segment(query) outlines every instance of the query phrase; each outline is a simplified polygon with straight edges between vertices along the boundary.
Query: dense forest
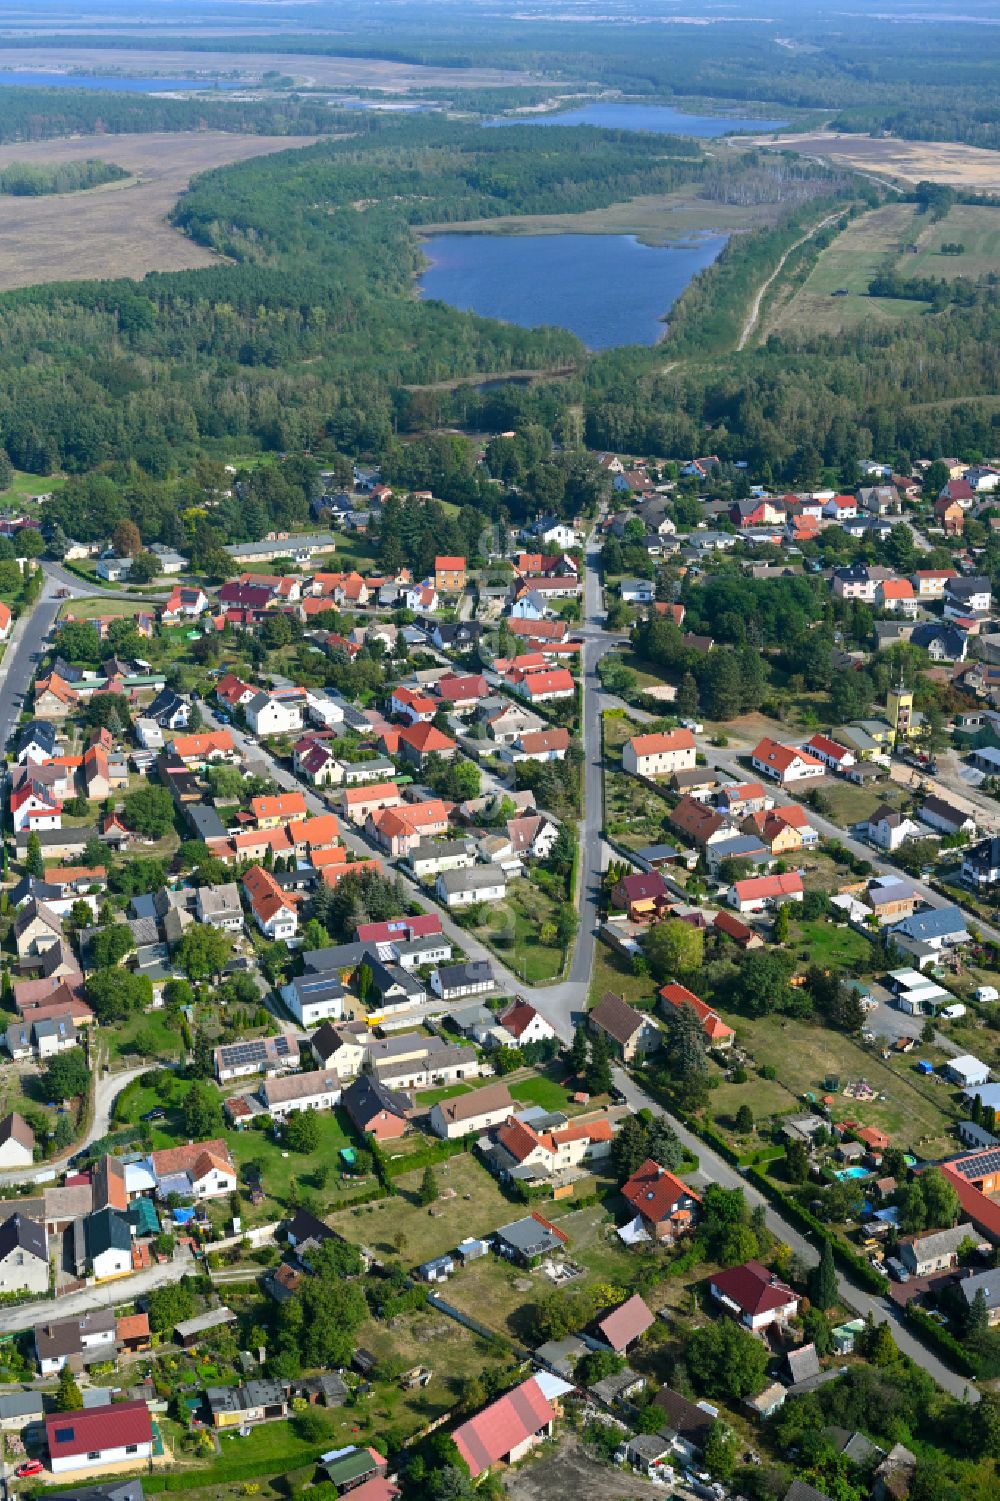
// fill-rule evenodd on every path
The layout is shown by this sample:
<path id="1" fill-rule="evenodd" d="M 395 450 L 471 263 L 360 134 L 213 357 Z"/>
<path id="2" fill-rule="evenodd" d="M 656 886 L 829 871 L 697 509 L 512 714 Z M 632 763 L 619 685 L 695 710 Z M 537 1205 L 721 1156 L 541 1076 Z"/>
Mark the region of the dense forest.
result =
<path id="1" fill-rule="evenodd" d="M 40 140 L 77 134 L 106 135 L 207 130 L 266 135 L 325 134 L 345 129 L 344 116 L 329 109 L 324 100 L 279 93 L 259 101 L 157 98 L 133 93 L 97 92 L 67 88 L 32 88 L 5 84 L 0 90 L 0 143 Z M 349 124 L 352 131 L 367 128 L 354 117 Z"/>

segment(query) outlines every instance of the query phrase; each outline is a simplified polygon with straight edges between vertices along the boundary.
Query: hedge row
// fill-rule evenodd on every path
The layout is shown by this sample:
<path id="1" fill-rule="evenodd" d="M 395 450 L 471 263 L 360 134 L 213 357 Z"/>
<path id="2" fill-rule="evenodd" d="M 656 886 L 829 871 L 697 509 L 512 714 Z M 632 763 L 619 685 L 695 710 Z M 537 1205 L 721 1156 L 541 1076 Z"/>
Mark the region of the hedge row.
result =
<path id="1" fill-rule="evenodd" d="M 394 1160 L 384 1156 L 384 1168 L 386 1176 L 391 1179 L 416 1170 L 422 1170 L 469 1150 L 469 1138 L 459 1138 L 451 1141 L 444 1140 L 421 1151 L 410 1154 L 405 1154 Z"/>
<path id="2" fill-rule="evenodd" d="M 874 1269 L 866 1259 L 826 1226 L 809 1210 L 775 1184 L 764 1170 L 756 1165 L 746 1169 L 746 1174 L 782 1213 L 830 1245 L 837 1263 L 869 1291 L 883 1296 L 889 1289 L 888 1279 Z"/>
<path id="3" fill-rule="evenodd" d="M 934 1346 L 943 1357 L 962 1374 L 976 1377 L 980 1370 L 980 1361 L 967 1350 L 953 1334 L 930 1317 L 926 1311 L 911 1301 L 904 1310 L 904 1318 L 914 1329 L 925 1343 Z"/>

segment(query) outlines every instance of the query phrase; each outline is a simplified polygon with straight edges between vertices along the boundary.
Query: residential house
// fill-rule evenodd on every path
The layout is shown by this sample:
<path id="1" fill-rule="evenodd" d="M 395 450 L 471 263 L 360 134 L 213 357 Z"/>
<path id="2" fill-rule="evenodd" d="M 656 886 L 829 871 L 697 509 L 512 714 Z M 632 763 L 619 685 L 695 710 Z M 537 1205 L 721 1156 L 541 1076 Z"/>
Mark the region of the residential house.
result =
<path id="1" fill-rule="evenodd" d="M 921 969 L 944 951 L 968 943 L 970 939 L 964 914 L 956 907 L 950 906 L 917 913 L 892 926 L 890 930 L 893 942 L 916 958 Z"/>
<path id="2" fill-rule="evenodd" d="M 88 1263 L 95 1279 L 101 1281 L 128 1275 L 132 1273 L 132 1234 L 130 1224 L 123 1214 L 111 1207 L 105 1207 L 90 1215 L 85 1222 L 86 1250 Z"/>
<path id="3" fill-rule="evenodd" d="M 345 994 L 338 969 L 299 975 L 281 987 L 281 994 L 284 1004 L 302 1026 L 308 1028 L 325 1021 L 339 1021 L 344 1015 Z"/>
<path id="4" fill-rule="evenodd" d="M 49 1268 L 48 1245 L 45 1225 L 17 1211 L 0 1223 L 0 1294 L 8 1296 L 19 1293 L 47 1294 L 49 1287 Z"/>
<path id="5" fill-rule="evenodd" d="M 958 577 L 956 570 L 952 569 L 916 570 L 912 579 L 918 599 L 922 602 L 929 600 L 939 600 L 943 599 L 947 584 L 952 580 Z"/>
<path id="6" fill-rule="evenodd" d="M 690 730 L 681 728 L 670 732 L 635 736 L 628 740 L 623 748 L 622 757 L 624 770 L 635 775 L 650 777 L 670 775 L 675 772 L 694 769 L 696 762 L 696 746 L 694 736 Z"/>
<path id="7" fill-rule="evenodd" d="M 974 835 L 976 831 L 976 823 L 973 816 L 935 795 L 927 796 L 918 812 L 919 820 L 949 837 L 957 835 Z"/>
<path id="8" fill-rule="evenodd" d="M 863 900 L 880 924 L 896 922 L 912 915 L 916 904 L 919 899 L 913 887 L 906 881 L 898 877 L 889 875 L 872 879 Z"/>
<path id="9" fill-rule="evenodd" d="M 197 888 L 195 900 L 195 911 L 199 922 L 231 933 L 242 932 L 244 925 L 244 916 L 237 883 L 231 882 Z"/>
<path id="10" fill-rule="evenodd" d="M 432 972 L 430 983 L 432 992 L 444 1001 L 451 1002 L 462 998 L 488 994 L 496 989 L 496 980 L 490 963 L 485 960 L 474 960 L 451 966 L 440 966 Z"/>
<path id="11" fill-rule="evenodd" d="M 939 1271 L 950 1269 L 957 1265 L 959 1248 L 964 1242 L 978 1238 L 972 1225 L 967 1220 L 951 1228 L 929 1234 L 908 1236 L 900 1241 L 898 1256 L 911 1275 L 928 1276 Z"/>
<path id="12" fill-rule="evenodd" d="M 655 1322 L 655 1316 L 639 1293 L 635 1294 L 615 1308 L 596 1323 L 596 1330 L 603 1341 L 617 1354 L 624 1354 Z"/>
<path id="13" fill-rule="evenodd" d="M 78 1411 L 58 1413 L 46 1416 L 45 1423 L 50 1469 L 54 1474 L 90 1468 L 107 1468 L 151 1460 L 153 1451 L 153 1436 L 149 1409 L 145 1400 L 131 1400 Z"/>
<path id="14" fill-rule="evenodd" d="M 804 745 L 803 749 L 835 772 L 843 772 L 856 764 L 856 755 L 851 749 L 822 734 L 816 734 Z"/>
<path id="15" fill-rule="evenodd" d="M 336 1073 L 324 1068 L 310 1072 L 286 1074 L 280 1077 L 266 1079 L 260 1087 L 259 1098 L 266 1111 L 275 1119 L 281 1121 L 298 1112 L 308 1110 L 331 1110 L 340 1102 L 342 1090 L 340 1080 Z"/>
<path id="16" fill-rule="evenodd" d="M 920 837 L 921 831 L 918 825 L 899 811 L 883 804 L 870 815 L 867 827 L 867 838 L 879 848 L 891 852 L 895 850 L 909 838 Z"/>
<path id="17" fill-rule="evenodd" d="M 751 758 L 755 770 L 779 782 L 784 786 L 803 781 L 821 778 L 825 772 L 823 761 L 808 751 L 792 746 L 784 746 L 765 736 L 753 750 Z"/>
<path id="18" fill-rule="evenodd" d="M 543 1256 L 563 1251 L 568 1241 L 568 1236 L 536 1211 L 520 1219 L 500 1227 L 494 1234 L 494 1247 L 501 1256 L 515 1264 L 528 1268 L 538 1264 Z"/>
<path id="19" fill-rule="evenodd" d="M 1000 838 L 990 837 L 965 850 L 962 855 L 961 878 L 964 884 L 976 891 L 990 891 L 1000 885 Z"/>
<path id="20" fill-rule="evenodd" d="M 34 1346 L 40 1372 L 43 1377 L 57 1375 L 67 1363 L 73 1371 L 78 1371 L 89 1364 L 114 1361 L 117 1353 L 117 1322 L 112 1308 L 98 1308 L 76 1317 L 46 1321 L 34 1327 Z"/>
<path id="21" fill-rule="evenodd" d="M 443 871 L 437 877 L 435 890 L 440 901 L 448 908 L 454 908 L 472 905 L 481 902 L 494 902 L 503 900 L 506 895 L 507 884 L 505 874 L 496 866 Z"/>
<path id="22" fill-rule="evenodd" d="M 254 918 L 260 931 L 271 941 L 281 940 L 286 942 L 295 936 L 298 928 L 298 914 L 295 906 L 286 896 L 273 875 L 262 866 L 254 865 L 247 870 L 243 878 L 243 888 L 247 895 Z"/>
<path id="23" fill-rule="evenodd" d="M 214 1050 L 214 1064 L 216 1080 L 221 1084 L 240 1078 L 263 1074 L 270 1075 L 297 1069 L 300 1061 L 299 1040 L 289 1034 L 282 1033 L 273 1037 L 265 1037 L 218 1046 Z"/>
<path id="24" fill-rule="evenodd" d="M 378 1142 L 396 1140 L 406 1132 L 411 1104 L 408 1097 L 388 1088 L 371 1075 L 363 1074 L 344 1090 L 340 1103 L 362 1138 L 370 1134 Z M 456 1135 L 464 1134 L 456 1131 Z"/>
<path id="25" fill-rule="evenodd" d="M 629 1006 L 623 998 L 608 991 L 589 1013 L 587 1019 L 589 1028 L 604 1035 L 611 1054 L 629 1064 L 658 1049 L 662 1041 L 662 1032 L 651 1018 Z"/>
<path id="26" fill-rule="evenodd" d="M 983 576 L 954 577 L 946 583 L 944 595 L 944 615 L 946 619 L 982 621 L 989 617 L 992 606 L 992 592 L 990 578 Z M 36 697 L 36 712 L 38 707 Z"/>
<path id="27" fill-rule="evenodd" d="M 260 692 L 246 705 L 245 712 L 248 726 L 253 733 L 261 738 L 297 732 L 302 728 L 306 697 L 303 689 L 276 690 L 270 693 Z"/>
<path id="28" fill-rule="evenodd" d="M 381 809 L 400 807 L 403 801 L 401 792 L 393 783 L 384 781 L 370 785 L 345 788 L 338 796 L 346 816 L 354 824 L 363 825 L 371 815 Z"/>
<path id="29" fill-rule="evenodd" d="M 354 1079 L 361 1071 L 365 1060 L 368 1029 L 363 1022 L 337 1025 L 330 1021 L 324 1021 L 310 1039 L 310 1049 L 320 1068 L 337 1074 L 342 1079 Z"/>
<path id="30" fill-rule="evenodd" d="M 157 1182 L 157 1192 L 162 1197 L 168 1197 L 170 1191 L 176 1191 L 187 1197 L 198 1199 L 216 1198 L 233 1192 L 237 1186 L 237 1174 L 227 1145 L 223 1139 L 213 1139 L 208 1141 L 188 1143 L 182 1146 L 154 1151 L 148 1159 Z"/>
<path id="31" fill-rule="evenodd" d="M 198 769 L 212 763 L 223 761 L 232 762 L 235 758 L 235 748 L 230 730 L 222 729 L 175 737 L 170 746 L 171 755 L 183 762 L 186 767 Z"/>
<path id="32" fill-rule="evenodd" d="M 747 951 L 763 946 L 763 939 L 760 934 L 727 911 L 719 911 L 714 916 L 713 927 L 737 944 L 742 950 Z"/>
<path id="33" fill-rule="evenodd" d="M 550 1023 L 527 1001 L 517 998 L 503 1011 L 498 1014 L 497 1021 L 514 1039 L 517 1046 L 523 1047 L 532 1043 L 548 1041 L 555 1038 L 556 1034 Z"/>
<path id="34" fill-rule="evenodd" d="M 435 559 L 434 567 L 435 571 L 434 582 L 438 592 L 444 594 L 462 593 L 466 586 L 466 559 L 460 556 L 438 555 Z"/>
<path id="35" fill-rule="evenodd" d="M 834 598 L 845 600 L 857 600 L 871 604 L 875 604 L 878 586 L 878 579 L 863 562 L 854 563 L 834 569 L 831 578 L 831 591 Z"/>
<path id="36" fill-rule="evenodd" d="M 964 527 L 965 513 L 959 501 L 943 491 L 934 502 L 933 513 L 937 524 L 943 528 L 946 536 L 959 536 L 962 532 Z"/>
<path id="37" fill-rule="evenodd" d="M 32 1166 L 34 1160 L 35 1136 L 30 1126 L 18 1112 L 14 1111 L 5 1116 L 0 1123 L 0 1169 L 15 1169 Z"/>
<path id="38" fill-rule="evenodd" d="M 505 1120 L 513 1113 L 515 1107 L 506 1084 L 502 1082 L 488 1085 L 461 1096 L 439 1102 L 432 1107 L 429 1122 L 431 1130 L 438 1136 L 450 1140 L 473 1134 L 481 1134 Z"/>
<path id="39" fill-rule="evenodd" d="M 647 1235 L 656 1242 L 671 1244 L 689 1232 L 697 1222 L 702 1199 L 676 1176 L 649 1158 L 623 1184 L 621 1193 L 640 1221 Z"/>
<path id="40" fill-rule="evenodd" d="M 966 1273 L 958 1284 L 958 1289 L 970 1311 L 981 1292 L 986 1305 L 988 1325 L 992 1328 L 1000 1322 L 1000 1269 L 995 1268 L 986 1271 Z"/>
<path id="41" fill-rule="evenodd" d="M 511 670 L 506 677 L 508 685 L 514 693 L 532 703 L 548 702 L 573 697 L 576 692 L 576 684 L 569 670 L 565 668 L 552 668 L 525 672 L 518 669 Z"/>
<path id="42" fill-rule="evenodd" d="M 697 847 L 705 848 L 714 841 L 728 837 L 732 833 L 727 815 L 710 808 L 689 793 L 685 794 L 669 814 L 670 824 L 679 833 L 687 838 Z"/>
<path id="43" fill-rule="evenodd" d="M 709 1283 L 710 1294 L 724 1309 L 753 1332 L 775 1323 L 783 1325 L 796 1316 L 800 1300 L 798 1295 L 758 1261 L 750 1260 L 743 1264 L 714 1274 Z"/>
<path id="44" fill-rule="evenodd" d="M 457 1449 L 474 1480 L 499 1463 L 513 1464 L 523 1458 L 541 1441 L 552 1436 L 558 1410 L 544 1393 L 542 1376 L 533 1376 L 491 1404 L 481 1412 L 455 1429 L 452 1436 Z"/>
<path id="45" fill-rule="evenodd" d="M 701 1025 L 706 1046 L 723 1049 L 731 1048 L 735 1040 L 735 1031 L 725 1023 L 714 1010 L 684 986 L 674 983 L 662 986 L 658 993 L 664 1004 L 664 1012 L 668 1016 L 685 1004 L 695 1011 Z"/>
<path id="46" fill-rule="evenodd" d="M 435 755 L 443 759 L 450 759 L 456 754 L 458 747 L 455 741 L 431 723 L 422 722 L 408 726 L 399 733 L 399 751 L 404 759 L 423 769 L 428 756 Z"/>
<path id="47" fill-rule="evenodd" d="M 570 732 L 563 728 L 520 733 L 515 736 L 506 757 L 513 763 L 527 760 L 542 762 L 557 760 L 563 760 L 570 745 Z"/>
<path id="48" fill-rule="evenodd" d="M 802 878 L 796 871 L 784 874 L 753 877 L 735 882 L 727 893 L 727 902 L 740 913 L 763 911 L 767 906 L 777 906 L 789 901 L 802 901 L 804 894 Z"/>
<path id="49" fill-rule="evenodd" d="M 914 627 L 910 636 L 911 644 L 926 650 L 933 662 L 962 662 L 966 659 L 969 638 L 966 632 L 943 621 L 920 623 Z"/>

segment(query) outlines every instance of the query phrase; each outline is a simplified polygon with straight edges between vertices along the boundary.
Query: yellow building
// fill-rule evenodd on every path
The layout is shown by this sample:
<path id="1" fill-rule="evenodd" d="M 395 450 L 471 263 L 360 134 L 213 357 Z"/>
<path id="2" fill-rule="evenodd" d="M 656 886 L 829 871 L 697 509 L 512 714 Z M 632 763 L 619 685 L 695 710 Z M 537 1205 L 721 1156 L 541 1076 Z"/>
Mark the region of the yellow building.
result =
<path id="1" fill-rule="evenodd" d="M 900 683 L 898 687 L 889 691 L 887 695 L 887 719 L 892 728 L 895 739 L 912 737 L 917 731 L 913 707 L 913 692 Z"/>

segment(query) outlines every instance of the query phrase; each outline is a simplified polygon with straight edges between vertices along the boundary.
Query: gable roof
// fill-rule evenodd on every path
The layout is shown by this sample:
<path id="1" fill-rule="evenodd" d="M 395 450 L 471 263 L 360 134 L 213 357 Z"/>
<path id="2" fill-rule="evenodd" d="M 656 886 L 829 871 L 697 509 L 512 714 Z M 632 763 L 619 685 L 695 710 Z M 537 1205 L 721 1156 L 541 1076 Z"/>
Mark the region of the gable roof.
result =
<path id="1" fill-rule="evenodd" d="M 648 1022 L 649 1018 L 628 1005 L 623 998 L 612 992 L 606 992 L 598 1004 L 589 1014 L 589 1020 L 623 1046 Z"/>
<path id="2" fill-rule="evenodd" d="M 758 1261 L 750 1260 L 743 1264 L 717 1273 L 711 1278 L 712 1286 L 748 1315 L 753 1316 L 776 1309 L 782 1308 L 798 1300 L 798 1295 Z"/>
<path id="3" fill-rule="evenodd" d="M 73 1412 L 52 1414 L 45 1419 L 49 1455 L 52 1460 L 86 1456 L 91 1452 L 150 1443 L 152 1438 L 150 1414 L 145 1400 L 137 1400 Z"/>
<path id="4" fill-rule="evenodd" d="M 633 736 L 629 743 L 637 757 L 652 755 L 684 750 L 695 750 L 696 744 L 693 733 L 689 729 L 680 728 L 669 732 L 655 733 Z"/>
<path id="5" fill-rule="evenodd" d="M 453 1440 L 474 1479 L 530 1437 L 545 1428 L 555 1417 L 555 1409 L 544 1395 L 535 1377 L 531 1377 L 453 1431 Z"/>
<path id="6" fill-rule="evenodd" d="M 623 1197 L 644 1218 L 656 1223 L 668 1218 L 678 1200 L 687 1196 L 700 1204 L 700 1197 L 673 1173 L 663 1168 L 650 1157 L 627 1179 L 621 1190 Z"/>
<path id="7" fill-rule="evenodd" d="M 599 1321 L 597 1327 L 614 1352 L 620 1353 L 643 1334 L 655 1321 L 655 1317 L 639 1294 L 635 1294 Z"/>

